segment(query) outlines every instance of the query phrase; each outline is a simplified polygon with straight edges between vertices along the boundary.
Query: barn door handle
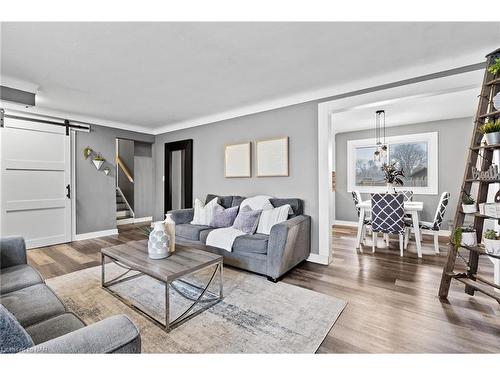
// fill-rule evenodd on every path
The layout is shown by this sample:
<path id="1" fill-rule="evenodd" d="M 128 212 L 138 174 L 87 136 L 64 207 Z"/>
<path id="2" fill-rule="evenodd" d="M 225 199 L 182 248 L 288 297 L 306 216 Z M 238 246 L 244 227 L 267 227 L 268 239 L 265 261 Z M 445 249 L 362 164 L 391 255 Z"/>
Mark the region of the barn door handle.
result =
<path id="1" fill-rule="evenodd" d="M 69 200 L 71 197 L 71 191 L 69 183 L 66 187 L 66 196 Z"/>

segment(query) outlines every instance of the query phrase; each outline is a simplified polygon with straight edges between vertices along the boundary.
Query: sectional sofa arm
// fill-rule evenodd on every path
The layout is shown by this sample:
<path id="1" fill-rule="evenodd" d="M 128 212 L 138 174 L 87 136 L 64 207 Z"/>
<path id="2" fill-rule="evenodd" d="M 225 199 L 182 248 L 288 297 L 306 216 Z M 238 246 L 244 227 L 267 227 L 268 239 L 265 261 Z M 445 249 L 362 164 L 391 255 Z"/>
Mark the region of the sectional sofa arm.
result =
<path id="1" fill-rule="evenodd" d="M 311 217 L 307 215 L 300 215 L 291 219 L 274 225 L 271 229 L 268 246 L 267 263 L 267 275 L 276 279 L 308 257 L 310 252 L 311 230 Z"/>
<path id="2" fill-rule="evenodd" d="M 116 315 L 88 326 L 48 341 L 37 345 L 26 350 L 21 353 L 63 353 L 86 354 L 125 353 L 141 353 L 141 340 L 139 331 L 129 318 L 124 315 Z"/>
<path id="3" fill-rule="evenodd" d="M 0 239 L 0 265 L 1 269 L 18 265 L 27 264 L 26 249 L 24 238 L 20 237 L 6 237 Z"/>
<path id="4" fill-rule="evenodd" d="M 192 208 L 188 208 L 186 209 L 181 209 L 168 211 L 168 214 L 171 214 L 172 220 L 177 224 L 184 224 L 189 223 L 193 220 L 194 216 L 194 209 Z"/>

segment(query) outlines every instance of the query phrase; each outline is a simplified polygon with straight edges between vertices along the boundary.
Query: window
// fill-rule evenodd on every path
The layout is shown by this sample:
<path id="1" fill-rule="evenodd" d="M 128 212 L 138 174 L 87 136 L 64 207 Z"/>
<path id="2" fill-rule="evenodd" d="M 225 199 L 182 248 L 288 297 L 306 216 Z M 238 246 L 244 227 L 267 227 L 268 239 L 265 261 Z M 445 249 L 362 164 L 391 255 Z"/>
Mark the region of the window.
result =
<path id="1" fill-rule="evenodd" d="M 389 137 L 385 138 L 388 149 L 388 155 L 387 160 L 391 162 L 397 162 L 405 176 L 403 180 L 405 189 L 411 190 L 417 194 L 438 194 L 438 132 Z M 383 163 L 374 161 L 373 157 L 375 149 L 375 139 L 348 140 L 347 151 L 348 191 L 358 190 L 362 192 L 381 192 L 386 190 L 386 185 L 381 167 Z"/>

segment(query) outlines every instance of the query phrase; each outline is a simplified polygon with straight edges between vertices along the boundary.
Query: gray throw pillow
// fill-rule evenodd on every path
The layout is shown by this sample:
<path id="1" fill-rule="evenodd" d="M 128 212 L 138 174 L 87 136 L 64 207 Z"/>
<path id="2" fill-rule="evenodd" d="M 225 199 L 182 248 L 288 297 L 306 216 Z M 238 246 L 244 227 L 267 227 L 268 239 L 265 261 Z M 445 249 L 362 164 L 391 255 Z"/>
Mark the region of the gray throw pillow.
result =
<path id="1" fill-rule="evenodd" d="M 261 209 L 257 210 L 252 210 L 249 206 L 245 206 L 240 209 L 238 214 L 233 224 L 233 228 L 240 230 L 248 234 L 252 234 L 256 231 L 262 211 Z"/>
<path id="2" fill-rule="evenodd" d="M 34 346 L 34 342 L 28 334 L 15 318 L 4 306 L 0 304 L 0 353 L 16 353 Z"/>
<path id="3" fill-rule="evenodd" d="M 215 207 L 214 215 L 210 223 L 210 227 L 220 228 L 231 227 L 235 220 L 238 213 L 239 208 L 238 206 L 225 209 L 221 205 Z"/>

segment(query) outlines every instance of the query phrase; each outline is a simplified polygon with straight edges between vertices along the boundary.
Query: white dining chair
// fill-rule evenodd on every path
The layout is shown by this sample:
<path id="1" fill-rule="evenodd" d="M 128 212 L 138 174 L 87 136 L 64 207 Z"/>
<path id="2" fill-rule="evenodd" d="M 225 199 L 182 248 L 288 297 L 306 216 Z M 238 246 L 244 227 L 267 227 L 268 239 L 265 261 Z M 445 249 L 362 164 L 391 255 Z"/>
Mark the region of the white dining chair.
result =
<path id="1" fill-rule="evenodd" d="M 439 231 L 441 227 L 450 197 L 450 192 L 443 192 L 441 196 L 435 212 L 434 218 L 432 222 L 424 221 L 419 221 L 419 229 L 422 234 L 429 234 L 433 236 L 434 248 L 436 254 L 439 254 Z M 414 229 L 411 221 L 406 221 L 405 248 L 406 249 L 408 245 L 409 240 L 411 236 L 411 229 Z"/>
<path id="2" fill-rule="evenodd" d="M 362 200 L 361 195 L 359 191 L 352 191 L 353 203 L 354 201 L 355 208 L 357 212 L 358 220 L 360 215 L 361 214 L 360 209 L 357 205 L 362 202 Z M 365 241 L 367 227 L 369 227 L 371 233 L 371 219 L 369 218 L 364 218 L 361 230 L 361 234 L 363 241 L 364 243 Z"/>

